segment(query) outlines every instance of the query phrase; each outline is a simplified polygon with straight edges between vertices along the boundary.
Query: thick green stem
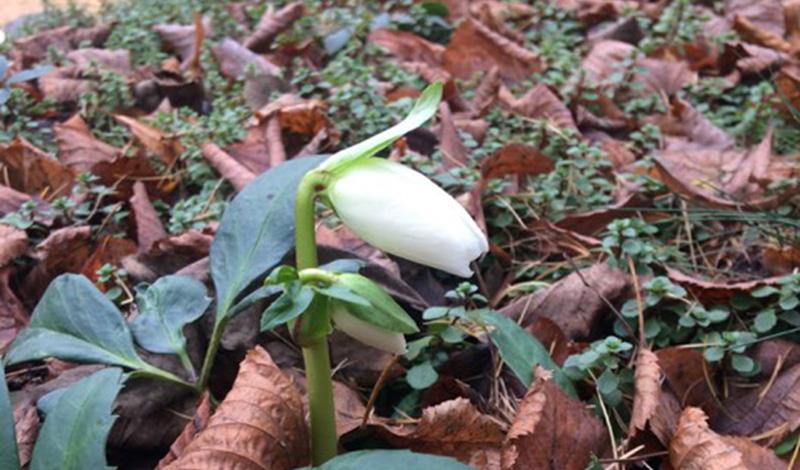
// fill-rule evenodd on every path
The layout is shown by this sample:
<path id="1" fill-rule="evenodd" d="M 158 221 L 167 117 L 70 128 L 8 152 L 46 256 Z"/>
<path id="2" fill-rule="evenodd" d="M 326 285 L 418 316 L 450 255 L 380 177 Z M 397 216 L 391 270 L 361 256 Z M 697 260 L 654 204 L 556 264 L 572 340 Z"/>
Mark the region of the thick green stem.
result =
<path id="1" fill-rule="evenodd" d="M 337 455 L 337 438 L 335 422 L 335 409 L 327 338 L 323 337 L 307 342 L 303 341 L 303 356 L 305 365 L 307 389 L 309 401 L 312 465 L 319 466 Z M 318 172 L 311 172 L 303 178 L 298 188 L 295 207 L 296 241 L 295 247 L 297 269 L 301 270 L 318 267 L 315 233 L 315 202 L 318 190 L 324 183 L 324 175 Z M 312 308 L 302 316 L 324 313 Z M 309 319 L 301 318 L 301 322 Z"/>
<path id="2" fill-rule="evenodd" d="M 222 320 L 215 322 L 214 327 L 204 359 L 199 377 L 197 381 L 197 387 L 201 390 L 205 390 L 208 382 L 215 357 L 219 348 L 219 346 L 227 321 L 223 318 Z"/>

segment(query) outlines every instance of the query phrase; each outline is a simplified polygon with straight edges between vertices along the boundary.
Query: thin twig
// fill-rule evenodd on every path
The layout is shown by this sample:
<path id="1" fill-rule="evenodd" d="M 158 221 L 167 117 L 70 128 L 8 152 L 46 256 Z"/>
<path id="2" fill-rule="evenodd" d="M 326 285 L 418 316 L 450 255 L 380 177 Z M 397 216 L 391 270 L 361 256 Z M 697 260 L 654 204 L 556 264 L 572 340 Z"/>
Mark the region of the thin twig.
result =
<path id="1" fill-rule="evenodd" d="M 360 427 L 365 427 L 367 424 L 371 415 L 375 402 L 380 391 L 383 387 L 389 376 L 390 370 L 398 363 L 400 356 L 398 355 L 393 355 L 392 359 L 382 371 L 370 394 L 366 407 L 363 419 Z"/>
<path id="2" fill-rule="evenodd" d="M 633 282 L 637 304 L 638 316 L 639 340 L 639 347 L 646 347 L 646 340 L 644 324 L 644 304 L 641 295 L 639 280 L 632 257 L 628 256 L 628 264 Z"/>

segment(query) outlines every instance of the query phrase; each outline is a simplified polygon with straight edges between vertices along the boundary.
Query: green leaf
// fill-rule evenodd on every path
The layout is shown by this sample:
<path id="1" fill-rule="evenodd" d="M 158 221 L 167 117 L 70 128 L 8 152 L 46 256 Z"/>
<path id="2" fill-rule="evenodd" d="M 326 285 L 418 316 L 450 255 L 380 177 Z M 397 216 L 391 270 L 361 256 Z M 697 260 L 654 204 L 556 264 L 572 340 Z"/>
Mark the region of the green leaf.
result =
<path id="1" fill-rule="evenodd" d="M 750 295 L 755 298 L 762 298 L 770 296 L 780 292 L 777 288 L 770 286 L 763 286 L 753 290 Z"/>
<path id="2" fill-rule="evenodd" d="M 102 363 L 122 366 L 134 369 L 148 367 L 135 350 L 131 331 L 118 309 L 84 275 L 64 274 L 55 279 L 48 287 L 35 309 L 29 325 L 14 341 L 6 356 L 6 363 L 10 364 L 53 357 L 75 362 L 92 363 Z"/>
<path id="3" fill-rule="evenodd" d="M 505 315 L 491 310 L 485 310 L 481 312 L 481 317 L 494 328 L 490 333 L 490 337 L 497 347 L 503 360 L 520 379 L 527 388 L 533 381 L 533 366 L 539 365 L 548 370 L 552 371 L 554 380 L 567 394 L 573 397 L 577 396 L 576 392 L 571 381 L 555 363 L 550 356 L 547 350 L 540 342 Z"/>
<path id="4" fill-rule="evenodd" d="M 54 69 L 51 65 L 40 65 L 31 69 L 23 70 L 13 74 L 5 81 L 5 85 L 8 86 L 38 78 L 49 73 Z"/>
<path id="5" fill-rule="evenodd" d="M 421 126 L 435 114 L 442 96 L 443 84 L 439 81 L 428 86 L 417 100 L 407 117 L 396 125 L 359 143 L 335 153 L 320 165 L 320 169 L 334 173 L 342 171 L 359 160 L 370 157 L 382 150 L 407 133 Z"/>
<path id="6" fill-rule="evenodd" d="M 754 360 L 749 357 L 745 355 L 738 354 L 734 354 L 731 358 L 731 364 L 735 370 L 743 374 L 747 374 L 751 373 L 755 369 L 756 365 Z"/>
<path id="7" fill-rule="evenodd" d="M 404 334 L 418 333 L 419 329 L 416 324 L 396 301 L 377 284 L 365 276 L 353 273 L 342 273 L 338 276 L 338 283 L 346 287 L 362 298 L 368 300 L 369 306 L 347 302 L 347 309 L 352 315 L 361 320 L 383 329 Z"/>
<path id="8" fill-rule="evenodd" d="M 777 323 L 777 317 L 774 310 L 770 309 L 761 312 L 755 317 L 754 322 L 754 328 L 757 332 L 761 333 L 765 333 L 770 331 Z"/>
<path id="9" fill-rule="evenodd" d="M 779 304 L 781 308 L 785 311 L 794 310 L 800 303 L 800 298 L 796 295 L 790 295 L 780 299 Z"/>
<path id="10" fill-rule="evenodd" d="M 428 361 L 411 367 L 406 373 L 406 380 L 411 387 L 418 390 L 425 389 L 434 384 L 438 378 L 438 374 L 430 362 Z"/>
<path id="11" fill-rule="evenodd" d="M 5 469 L 12 470 L 19 469 L 18 451 L 16 442 L 13 412 L 3 366 L 0 362 L 0 379 L 2 379 L 2 383 L 0 383 L 0 469 Z"/>
<path id="12" fill-rule="evenodd" d="M 370 307 L 371 305 L 369 301 L 363 297 L 353 292 L 352 290 L 345 286 L 340 284 L 336 284 L 326 287 L 319 287 L 313 286 L 312 288 L 317 292 L 327 297 L 336 299 L 353 304 L 360 305 L 366 307 Z"/>
<path id="13" fill-rule="evenodd" d="M 210 269 L 217 295 L 217 323 L 228 317 L 236 299 L 251 283 L 263 276 L 284 257 L 294 244 L 294 203 L 298 184 L 304 175 L 319 164 L 324 156 L 293 159 L 265 172 L 250 183 L 236 196 L 225 211 L 210 250 Z"/>
<path id="14" fill-rule="evenodd" d="M 309 306 L 314 297 L 314 291 L 309 287 L 303 286 L 298 280 L 288 285 L 287 290 L 266 309 L 261 318 L 261 331 L 268 331 L 301 315 Z"/>
<path id="15" fill-rule="evenodd" d="M 46 470 L 50 469 L 69 470 L 100 469 L 108 468 L 105 451 L 107 435 L 115 419 L 111 413 L 114 400 L 122 386 L 123 380 L 122 370 L 118 368 L 108 368 L 99 371 L 75 383 L 62 393 L 52 410 L 47 416 L 34 447 L 30 470 Z"/>
<path id="16" fill-rule="evenodd" d="M 425 469 L 448 470 L 470 470 L 470 467 L 452 458 L 432 455 L 415 453 L 408 450 L 362 450 L 341 455 L 316 468 L 320 470 L 357 470 L 370 469 L 393 470 Z"/>
<path id="17" fill-rule="evenodd" d="M 279 285 L 266 285 L 260 287 L 252 292 L 242 299 L 234 306 L 228 310 L 228 316 L 233 317 L 242 312 L 257 302 L 283 291 L 283 286 Z"/>
<path id="18" fill-rule="evenodd" d="M 137 296 L 137 304 L 140 312 L 131 325 L 131 329 L 138 344 L 148 351 L 164 354 L 186 354 L 186 343 L 183 334 L 183 327 L 199 318 L 205 311 L 212 300 L 206 296 L 206 289 L 204 284 L 190 277 L 175 275 L 161 277 L 145 291 Z"/>
<path id="19" fill-rule="evenodd" d="M 705 349 L 704 354 L 706 361 L 711 362 L 717 362 L 721 360 L 724 356 L 725 352 L 721 347 L 713 346 Z"/>

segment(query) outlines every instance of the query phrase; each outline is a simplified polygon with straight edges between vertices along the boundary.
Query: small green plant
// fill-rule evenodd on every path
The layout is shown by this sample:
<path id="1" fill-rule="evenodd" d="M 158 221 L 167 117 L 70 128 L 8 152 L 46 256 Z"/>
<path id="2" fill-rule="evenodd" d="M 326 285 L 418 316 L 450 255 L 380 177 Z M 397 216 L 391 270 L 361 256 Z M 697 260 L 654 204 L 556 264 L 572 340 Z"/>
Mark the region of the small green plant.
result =
<path id="1" fill-rule="evenodd" d="M 602 240 L 602 249 L 608 256 L 609 263 L 613 266 L 627 269 L 629 258 L 633 260 L 636 271 L 642 273 L 652 273 L 651 265 L 663 262 L 676 255 L 672 247 L 665 247 L 654 237 L 658 232 L 658 228 L 640 219 L 632 218 L 625 219 L 618 219 L 609 224 Z"/>
<path id="2" fill-rule="evenodd" d="M 593 342 L 588 348 L 579 354 L 568 357 L 564 364 L 564 373 L 574 380 L 582 380 L 590 378 L 594 381 L 596 387 L 604 402 L 613 407 L 619 405 L 622 401 L 621 384 L 629 386 L 633 379 L 630 369 L 623 368 L 623 362 L 629 359 L 633 345 L 614 336 L 610 336 L 604 339 Z"/>

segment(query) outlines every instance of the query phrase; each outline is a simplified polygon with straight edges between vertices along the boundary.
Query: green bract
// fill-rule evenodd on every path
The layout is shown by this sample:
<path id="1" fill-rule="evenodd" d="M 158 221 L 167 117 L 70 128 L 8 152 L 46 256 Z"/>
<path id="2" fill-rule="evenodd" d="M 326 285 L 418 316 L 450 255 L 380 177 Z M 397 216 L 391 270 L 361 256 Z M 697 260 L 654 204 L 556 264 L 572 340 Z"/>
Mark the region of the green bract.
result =
<path id="1" fill-rule="evenodd" d="M 357 144 L 335 153 L 320 165 L 318 169 L 331 173 L 337 173 L 345 169 L 359 160 L 370 157 L 388 146 L 407 133 L 419 127 L 434 115 L 442 96 L 443 86 L 441 82 L 435 82 L 427 87 L 423 92 L 408 115 L 404 120 L 392 127 Z"/>
<path id="2" fill-rule="evenodd" d="M 352 273 L 341 273 L 336 276 L 338 282 L 334 285 L 340 285 L 346 288 L 356 295 L 366 300 L 369 305 L 347 301 L 339 297 L 346 305 L 348 312 L 355 317 L 370 324 L 386 330 L 406 334 L 419 332 L 417 325 L 394 299 L 390 296 L 379 286 L 364 276 Z"/>

